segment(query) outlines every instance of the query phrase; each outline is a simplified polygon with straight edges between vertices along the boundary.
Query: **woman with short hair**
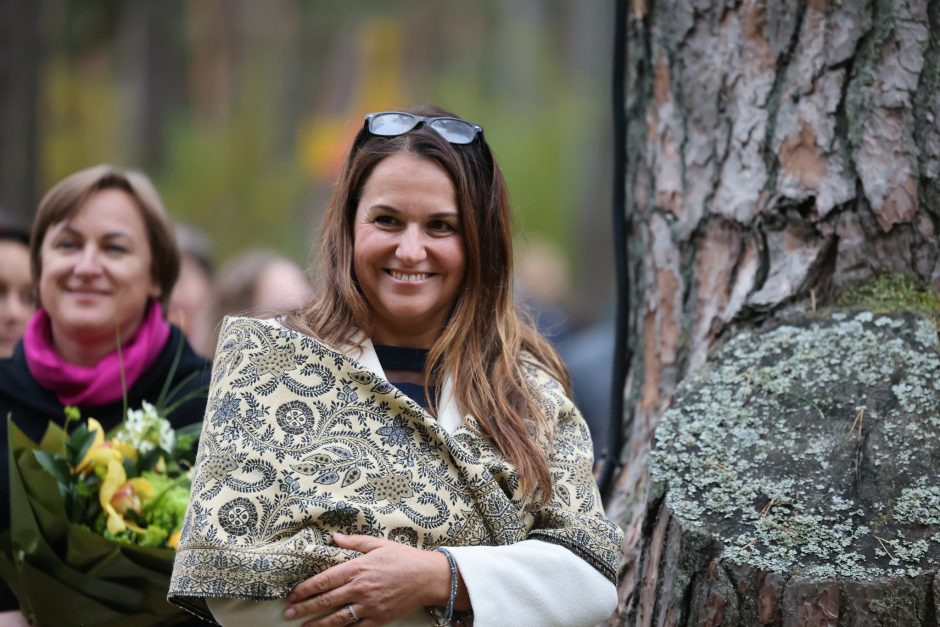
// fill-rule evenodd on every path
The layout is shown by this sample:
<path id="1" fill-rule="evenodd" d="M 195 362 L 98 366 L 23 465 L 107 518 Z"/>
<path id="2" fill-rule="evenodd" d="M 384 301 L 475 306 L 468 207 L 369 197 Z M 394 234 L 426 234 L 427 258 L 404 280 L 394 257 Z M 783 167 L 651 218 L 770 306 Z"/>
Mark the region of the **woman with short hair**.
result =
<path id="1" fill-rule="evenodd" d="M 144 400 L 156 404 L 166 383 L 177 387 L 173 398 L 180 399 L 208 383 L 208 364 L 191 350 L 179 330 L 164 321 L 163 306 L 179 273 L 179 255 L 166 211 L 152 183 L 141 173 L 101 164 L 75 173 L 55 185 L 43 198 L 35 217 L 30 248 L 30 259 L 40 307 L 31 319 L 12 357 L 0 362 L 0 528 L 9 530 L 7 415 L 32 441 L 40 441 L 49 423 L 64 424 L 64 406 L 76 406 L 84 417 L 95 417 L 107 431 L 123 421 L 125 407 L 139 408 Z M 206 399 L 197 397 L 179 405 L 168 417 L 174 428 L 202 420 Z M 15 600 L 7 593 L 0 609 L 16 607 Z"/>

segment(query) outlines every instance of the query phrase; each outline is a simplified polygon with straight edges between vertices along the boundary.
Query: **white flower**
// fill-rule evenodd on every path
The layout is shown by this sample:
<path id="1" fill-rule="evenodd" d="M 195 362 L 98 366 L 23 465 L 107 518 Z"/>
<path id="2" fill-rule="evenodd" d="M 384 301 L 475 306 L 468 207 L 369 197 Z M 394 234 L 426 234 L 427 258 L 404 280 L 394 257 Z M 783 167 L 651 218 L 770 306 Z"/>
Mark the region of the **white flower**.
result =
<path id="1" fill-rule="evenodd" d="M 114 438 L 131 445 L 138 449 L 141 453 L 146 454 L 156 446 L 167 452 L 171 452 L 175 445 L 175 433 L 168 420 L 160 416 L 156 408 L 147 401 L 143 401 L 141 410 L 128 409 L 126 419 L 116 430 Z"/>

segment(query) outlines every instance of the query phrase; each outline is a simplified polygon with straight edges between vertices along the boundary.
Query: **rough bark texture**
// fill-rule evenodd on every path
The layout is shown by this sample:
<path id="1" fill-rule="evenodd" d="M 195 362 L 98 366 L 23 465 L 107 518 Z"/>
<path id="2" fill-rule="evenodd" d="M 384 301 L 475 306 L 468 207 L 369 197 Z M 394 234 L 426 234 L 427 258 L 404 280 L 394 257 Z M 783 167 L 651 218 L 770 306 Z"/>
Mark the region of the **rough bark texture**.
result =
<path id="1" fill-rule="evenodd" d="M 934 323 L 917 317 L 838 311 L 788 321 L 770 329 L 734 336 L 700 371 L 684 380 L 658 427 L 651 465 L 655 489 L 650 500 L 643 549 L 638 561 L 643 586 L 625 617 L 630 624 L 747 625 L 854 625 L 858 624 L 935 625 L 939 600 L 933 591 L 940 562 L 940 446 L 940 355 Z"/>
<path id="2" fill-rule="evenodd" d="M 626 388 L 624 463 L 607 510 L 627 531 L 620 620 L 642 592 L 638 547 L 644 526 L 655 530 L 657 522 L 647 519 L 649 452 L 654 430 L 682 378 L 701 367 L 716 341 L 740 329 L 825 302 L 838 291 L 886 271 L 906 275 L 935 290 L 940 289 L 940 124 L 940 2 L 923 0 L 778 0 L 633 0 L 629 17 L 627 181 L 631 286 L 630 348 L 633 356 Z M 652 625 L 668 619 L 665 615 L 649 618 Z"/>

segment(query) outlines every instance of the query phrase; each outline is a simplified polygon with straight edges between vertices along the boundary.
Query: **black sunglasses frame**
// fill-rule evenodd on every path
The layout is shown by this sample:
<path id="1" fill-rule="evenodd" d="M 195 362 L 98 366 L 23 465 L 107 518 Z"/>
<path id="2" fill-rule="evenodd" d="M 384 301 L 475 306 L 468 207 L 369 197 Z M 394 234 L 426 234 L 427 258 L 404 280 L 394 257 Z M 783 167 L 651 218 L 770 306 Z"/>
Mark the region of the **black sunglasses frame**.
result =
<path id="1" fill-rule="evenodd" d="M 459 118 L 439 116 L 428 117 L 405 112 L 388 111 L 370 113 L 366 115 L 364 125 L 370 134 L 382 137 L 394 137 L 407 133 L 422 124 L 433 130 L 451 144 L 460 145 L 466 145 L 472 143 L 483 131 L 481 126 Z M 410 118 L 411 124 L 397 133 L 378 132 L 373 128 L 378 117 L 387 115 Z M 443 132 L 434 124 L 439 121 L 454 122 L 467 126 L 469 138 L 464 141 L 456 141 L 452 139 L 453 133 Z"/>

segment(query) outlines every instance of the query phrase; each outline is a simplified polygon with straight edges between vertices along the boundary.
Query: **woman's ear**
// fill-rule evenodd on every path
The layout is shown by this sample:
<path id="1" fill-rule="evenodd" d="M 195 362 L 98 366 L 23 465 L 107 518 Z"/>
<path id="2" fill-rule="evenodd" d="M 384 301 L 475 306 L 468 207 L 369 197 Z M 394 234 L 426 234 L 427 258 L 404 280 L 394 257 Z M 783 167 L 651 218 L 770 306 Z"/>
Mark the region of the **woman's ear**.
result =
<path id="1" fill-rule="evenodd" d="M 160 285 L 155 279 L 151 278 L 151 283 L 150 287 L 148 291 L 148 296 L 152 299 L 156 301 L 160 301 L 162 294 L 162 290 Z"/>

